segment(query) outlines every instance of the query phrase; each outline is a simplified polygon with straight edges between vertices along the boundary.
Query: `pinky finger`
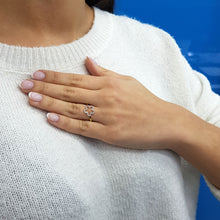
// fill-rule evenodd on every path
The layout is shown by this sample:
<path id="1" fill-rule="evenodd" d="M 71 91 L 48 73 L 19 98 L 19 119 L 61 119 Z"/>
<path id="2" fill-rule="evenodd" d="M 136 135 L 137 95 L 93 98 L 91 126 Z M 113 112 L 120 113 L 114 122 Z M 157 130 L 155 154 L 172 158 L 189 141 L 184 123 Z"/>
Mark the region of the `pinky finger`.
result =
<path id="1" fill-rule="evenodd" d="M 72 133 L 84 136 L 101 140 L 105 139 L 104 138 L 105 125 L 102 124 L 97 122 L 92 122 L 85 120 L 81 120 L 70 118 L 66 116 L 61 115 L 56 113 L 47 113 L 47 118 L 48 122 L 56 127 L 66 131 Z"/>

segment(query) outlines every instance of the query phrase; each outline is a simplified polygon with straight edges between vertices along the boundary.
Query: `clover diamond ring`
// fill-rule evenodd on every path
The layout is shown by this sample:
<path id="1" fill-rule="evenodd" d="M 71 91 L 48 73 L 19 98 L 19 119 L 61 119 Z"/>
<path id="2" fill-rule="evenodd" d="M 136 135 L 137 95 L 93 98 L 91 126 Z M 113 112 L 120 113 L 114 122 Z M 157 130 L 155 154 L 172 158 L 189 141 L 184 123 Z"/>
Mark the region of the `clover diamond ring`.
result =
<path id="1" fill-rule="evenodd" d="M 92 122 L 91 115 L 95 113 L 94 106 L 92 105 L 87 105 L 84 109 L 84 113 L 88 115 L 87 116 L 91 117 L 90 118 L 89 120 Z"/>

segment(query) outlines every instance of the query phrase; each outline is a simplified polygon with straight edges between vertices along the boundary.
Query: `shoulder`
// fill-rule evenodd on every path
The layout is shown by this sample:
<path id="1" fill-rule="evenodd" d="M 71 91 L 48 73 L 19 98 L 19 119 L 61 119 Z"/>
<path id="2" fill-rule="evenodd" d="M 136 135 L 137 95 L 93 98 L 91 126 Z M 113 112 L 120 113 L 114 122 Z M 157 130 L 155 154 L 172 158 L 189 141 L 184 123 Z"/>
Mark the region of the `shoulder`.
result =
<path id="1" fill-rule="evenodd" d="M 135 42 L 140 42 L 142 46 L 151 46 L 154 48 L 172 52 L 173 53 L 181 53 L 180 49 L 176 42 L 176 41 L 173 36 L 164 30 L 151 24 L 141 22 L 141 21 L 133 17 L 129 17 L 126 15 L 120 15 L 112 14 L 112 18 L 117 29 L 124 37 L 126 34 L 126 37 Z"/>

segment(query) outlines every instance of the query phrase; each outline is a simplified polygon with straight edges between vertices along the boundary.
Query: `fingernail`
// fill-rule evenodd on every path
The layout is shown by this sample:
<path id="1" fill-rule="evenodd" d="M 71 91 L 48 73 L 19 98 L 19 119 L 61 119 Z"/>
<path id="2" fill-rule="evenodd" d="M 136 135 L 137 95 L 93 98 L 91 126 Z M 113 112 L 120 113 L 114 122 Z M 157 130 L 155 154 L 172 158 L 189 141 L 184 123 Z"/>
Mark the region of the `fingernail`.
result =
<path id="1" fill-rule="evenodd" d="M 32 81 L 25 80 L 20 84 L 20 88 L 21 87 L 24 89 L 31 89 L 33 86 L 34 85 Z"/>
<path id="2" fill-rule="evenodd" d="M 32 79 L 43 80 L 45 78 L 45 74 L 41 71 L 37 71 L 33 73 L 32 72 L 31 77 Z"/>
<path id="3" fill-rule="evenodd" d="M 97 62 L 93 59 L 89 57 L 90 60 L 96 65 L 97 65 Z"/>
<path id="4" fill-rule="evenodd" d="M 41 101 L 42 100 L 42 96 L 38 93 L 33 92 L 29 92 L 28 94 L 29 98 L 33 100 L 34 101 Z"/>
<path id="5" fill-rule="evenodd" d="M 53 113 L 47 113 L 47 118 L 52 121 L 57 122 L 59 120 L 59 116 Z"/>

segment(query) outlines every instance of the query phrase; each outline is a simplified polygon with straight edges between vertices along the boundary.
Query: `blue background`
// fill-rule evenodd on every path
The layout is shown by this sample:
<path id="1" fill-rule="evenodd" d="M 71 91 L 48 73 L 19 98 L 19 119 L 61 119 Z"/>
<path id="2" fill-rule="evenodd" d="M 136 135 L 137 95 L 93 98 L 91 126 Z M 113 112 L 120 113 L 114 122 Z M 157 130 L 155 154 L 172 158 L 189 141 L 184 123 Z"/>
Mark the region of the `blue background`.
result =
<path id="1" fill-rule="evenodd" d="M 126 15 L 142 22 L 152 24 L 161 28 L 172 35 L 181 49 L 182 53 L 186 58 L 192 67 L 194 69 L 204 74 L 209 79 L 213 91 L 220 94 L 220 0 L 140 0 L 136 1 L 122 0 L 116 0 L 114 12 L 115 14 Z M 212 194 L 201 175 L 201 181 L 197 212 L 197 220 L 220 220 L 220 203 Z"/>

